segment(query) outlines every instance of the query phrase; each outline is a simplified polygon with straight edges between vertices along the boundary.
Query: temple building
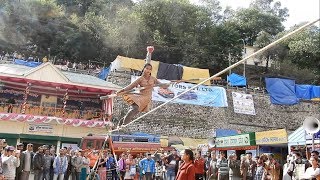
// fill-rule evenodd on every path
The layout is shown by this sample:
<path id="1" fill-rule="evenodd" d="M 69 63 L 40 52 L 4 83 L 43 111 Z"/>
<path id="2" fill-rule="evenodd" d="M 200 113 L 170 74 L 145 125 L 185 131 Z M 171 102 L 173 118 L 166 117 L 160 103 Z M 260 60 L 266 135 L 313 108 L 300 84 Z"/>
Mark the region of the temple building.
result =
<path id="1" fill-rule="evenodd" d="M 110 120 L 112 113 L 113 101 L 109 100 L 104 101 L 100 100 L 100 96 L 107 95 L 119 90 L 121 87 L 93 76 L 60 70 L 49 62 L 35 67 L 29 67 L 24 65 L 12 64 L 0 64 L 0 139 L 6 139 L 9 144 L 14 145 L 18 142 L 26 143 L 33 143 L 36 147 L 45 144 L 61 147 L 74 145 L 79 143 L 82 137 L 90 133 L 94 133 L 107 134 L 106 126 L 110 125 Z"/>

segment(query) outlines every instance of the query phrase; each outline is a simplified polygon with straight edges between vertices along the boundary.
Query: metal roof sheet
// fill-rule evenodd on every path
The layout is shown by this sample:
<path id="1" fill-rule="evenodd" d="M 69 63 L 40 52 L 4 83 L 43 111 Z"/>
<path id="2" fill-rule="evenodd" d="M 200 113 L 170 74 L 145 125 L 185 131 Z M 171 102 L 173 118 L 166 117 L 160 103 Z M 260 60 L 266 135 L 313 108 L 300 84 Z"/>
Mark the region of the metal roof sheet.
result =
<path id="1" fill-rule="evenodd" d="M 66 71 L 62 71 L 58 70 L 63 73 L 62 74 L 68 78 L 70 82 L 87 85 L 91 85 L 96 86 L 114 88 L 121 88 L 121 87 L 117 85 L 98 78 L 98 77 L 93 76 L 84 74 L 76 73 Z M 0 74 L 5 74 L 19 76 L 23 76 L 27 74 L 29 72 L 35 68 L 21 65 L 13 64 L 0 64 Z"/>
<path id="2" fill-rule="evenodd" d="M 90 76 L 90 75 L 76 73 L 64 71 L 61 72 L 72 82 L 76 83 L 92 85 L 97 86 L 105 86 L 115 88 L 122 88 L 119 86 L 101 79 L 94 76 Z"/>
<path id="3" fill-rule="evenodd" d="M 0 73 L 13 75 L 22 76 L 32 69 L 34 68 L 26 66 L 14 64 L 0 64 Z"/>

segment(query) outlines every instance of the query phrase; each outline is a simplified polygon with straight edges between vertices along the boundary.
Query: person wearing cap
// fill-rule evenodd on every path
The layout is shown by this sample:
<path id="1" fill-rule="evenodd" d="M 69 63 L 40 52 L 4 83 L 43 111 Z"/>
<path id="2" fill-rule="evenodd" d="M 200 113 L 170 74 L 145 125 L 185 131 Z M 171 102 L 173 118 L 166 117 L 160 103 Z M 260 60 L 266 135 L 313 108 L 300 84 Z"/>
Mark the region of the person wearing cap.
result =
<path id="1" fill-rule="evenodd" d="M 12 146 L 8 146 L 5 148 L 6 154 L 6 155 L 2 157 L 3 171 L 4 178 L 7 180 L 14 180 L 16 175 L 16 168 L 19 167 L 20 163 L 19 156 L 20 158 L 20 153 L 17 153 L 17 154 L 13 151 L 16 149 Z"/>
<path id="2" fill-rule="evenodd" d="M 28 145 L 27 143 L 27 147 L 26 151 L 23 152 L 24 156 L 24 162 L 23 171 L 20 178 L 22 180 L 29 180 L 29 178 L 30 172 L 33 166 L 32 160 L 34 155 L 33 150 L 33 144 L 29 143 Z"/>
<path id="3" fill-rule="evenodd" d="M 153 177 L 155 173 L 155 162 L 151 157 L 151 153 L 149 153 L 148 152 L 147 157 L 140 161 L 139 165 L 142 170 L 142 175 L 144 176 L 145 180 L 151 180 Z"/>
<path id="4" fill-rule="evenodd" d="M 22 153 L 20 155 L 20 166 L 16 168 L 16 178 L 14 179 L 19 180 L 20 180 L 20 176 L 21 177 L 24 165 L 24 154 Z M 17 149 L 18 151 L 23 152 L 23 149 L 24 147 L 23 143 L 18 143 L 17 145 Z"/>

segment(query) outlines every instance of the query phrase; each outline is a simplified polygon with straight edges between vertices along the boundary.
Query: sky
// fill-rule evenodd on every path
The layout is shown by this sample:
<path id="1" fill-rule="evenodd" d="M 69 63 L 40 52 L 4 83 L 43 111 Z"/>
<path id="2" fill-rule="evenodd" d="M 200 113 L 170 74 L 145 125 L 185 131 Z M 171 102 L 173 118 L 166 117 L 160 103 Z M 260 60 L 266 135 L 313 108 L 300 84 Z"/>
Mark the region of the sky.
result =
<path id="1" fill-rule="evenodd" d="M 282 6 L 283 7 L 287 7 L 289 10 L 289 17 L 288 17 L 286 22 L 284 22 L 284 25 L 287 29 L 296 24 L 298 24 L 302 22 L 306 22 L 313 21 L 320 18 L 320 0 L 276 0 L 281 2 Z M 230 6 L 234 9 L 241 8 L 241 7 L 245 8 L 249 7 L 251 0 L 219 0 L 222 7 L 225 8 L 226 6 Z M 200 1 L 198 0 L 189 0 L 193 3 L 197 3 L 196 4 Z M 319 21 L 317 24 L 318 24 L 319 27 Z"/>

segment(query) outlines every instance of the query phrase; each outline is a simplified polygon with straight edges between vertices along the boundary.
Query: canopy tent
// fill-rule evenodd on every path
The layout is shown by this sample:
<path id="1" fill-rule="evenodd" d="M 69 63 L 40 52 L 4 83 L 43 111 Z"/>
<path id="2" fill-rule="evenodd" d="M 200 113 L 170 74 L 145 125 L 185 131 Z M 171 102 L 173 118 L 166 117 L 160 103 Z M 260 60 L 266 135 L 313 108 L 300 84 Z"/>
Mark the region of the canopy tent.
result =
<path id="1" fill-rule="evenodd" d="M 295 87 L 296 94 L 297 98 L 307 100 L 311 100 L 312 87 L 314 86 L 310 85 L 302 85 L 296 84 Z"/>
<path id="2" fill-rule="evenodd" d="M 127 71 L 134 70 L 141 71 L 143 68 L 145 64 L 145 60 L 132 58 L 121 56 L 117 56 L 117 58 L 111 63 L 111 67 L 110 70 L 113 71 L 117 70 L 118 71 Z M 182 80 L 188 80 L 185 82 L 198 83 L 199 83 L 205 79 L 209 78 L 210 76 L 209 69 L 202 69 L 183 66 L 183 71 Z M 159 66 L 160 61 L 151 61 L 152 69 L 152 76 L 157 77 Z M 211 81 L 207 81 L 204 85 L 211 85 Z"/>
<path id="3" fill-rule="evenodd" d="M 320 86 L 313 86 L 312 88 L 311 95 L 312 101 L 320 101 Z"/>
<path id="4" fill-rule="evenodd" d="M 300 127 L 288 136 L 288 147 L 289 151 L 291 146 L 305 145 L 306 143 L 306 132 L 302 125 L 301 127 Z"/>
<path id="5" fill-rule="evenodd" d="M 298 99 L 309 100 L 316 101 L 320 101 L 320 86 L 310 85 L 302 85 L 296 84 L 295 88 L 295 92 Z"/>
<path id="6" fill-rule="evenodd" d="M 209 69 L 202 69 L 189 67 L 183 66 L 183 73 L 182 80 L 192 80 L 190 81 L 185 81 L 188 82 L 195 83 L 199 83 L 206 79 L 210 77 Z M 211 85 L 211 83 L 212 82 L 208 81 L 203 85 Z"/>
<path id="7" fill-rule="evenodd" d="M 141 71 L 143 68 L 145 64 L 145 60 L 141 59 L 138 59 L 121 56 L 117 56 L 117 57 L 111 64 L 111 71 L 115 71 L 116 70 L 120 71 L 125 70 L 130 71 L 131 69 Z M 156 77 L 157 75 L 159 65 L 159 61 L 151 61 L 152 69 L 152 76 Z"/>
<path id="8" fill-rule="evenodd" d="M 295 92 L 295 80 L 290 79 L 274 78 L 265 78 L 266 84 L 266 88 L 270 96 L 271 102 L 272 104 L 285 105 L 293 105 L 298 103 L 298 99 Z"/>

